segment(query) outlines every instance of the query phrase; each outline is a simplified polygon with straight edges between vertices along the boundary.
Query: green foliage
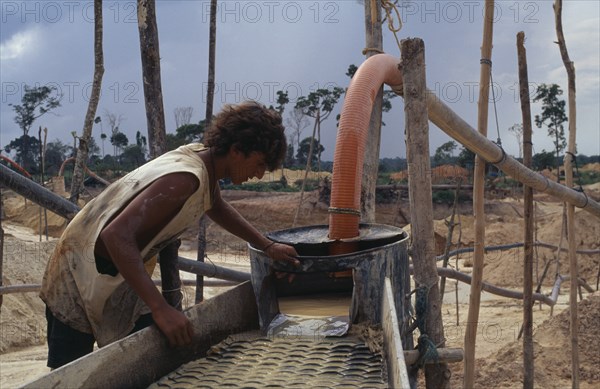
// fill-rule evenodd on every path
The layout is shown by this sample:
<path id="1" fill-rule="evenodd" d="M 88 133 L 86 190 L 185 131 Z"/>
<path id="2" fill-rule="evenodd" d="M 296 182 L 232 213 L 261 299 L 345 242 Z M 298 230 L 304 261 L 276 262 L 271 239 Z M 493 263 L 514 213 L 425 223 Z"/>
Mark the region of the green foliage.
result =
<path id="1" fill-rule="evenodd" d="M 535 116 L 535 122 L 538 128 L 542 128 L 543 125 L 546 125 L 548 129 L 548 135 L 553 138 L 553 143 L 555 148 L 556 166 L 558 171 L 559 165 L 558 157 L 561 151 L 566 148 L 566 141 L 563 123 L 567 121 L 567 117 L 565 113 L 565 101 L 557 99 L 563 92 L 557 84 L 548 85 L 546 84 L 540 84 L 537 89 L 533 102 L 542 101 L 542 114 Z"/>
<path id="2" fill-rule="evenodd" d="M 326 119 L 334 108 L 342 94 L 344 93 L 344 89 L 335 86 L 333 89 L 318 89 L 314 92 L 310 92 L 308 96 L 300 96 L 296 103 L 296 107 L 302 109 L 305 115 L 315 118 L 322 122 Z"/>
<path id="3" fill-rule="evenodd" d="M 556 159 L 553 153 L 549 152 L 545 150 L 541 150 L 543 151 L 532 156 L 532 166 L 534 170 L 538 171 L 551 168 L 556 165 Z"/>
<path id="4" fill-rule="evenodd" d="M 68 146 L 58 139 L 54 140 L 54 141 L 47 143 L 45 153 L 45 171 L 48 176 L 53 176 L 57 175 L 61 166 L 63 162 L 73 154 L 73 150 L 72 146 Z"/>
<path id="5" fill-rule="evenodd" d="M 137 145 L 131 145 L 125 148 L 119 157 L 120 163 L 121 168 L 129 171 L 134 169 L 140 166 L 146 162 L 145 153 L 144 149 L 140 146 L 136 144 Z"/>
<path id="6" fill-rule="evenodd" d="M 278 97 L 277 100 L 277 105 L 274 109 L 281 115 L 283 115 L 283 114 L 285 107 L 289 102 L 288 94 L 287 91 L 282 91 L 280 90 L 276 92 L 276 93 Z"/>
<path id="7" fill-rule="evenodd" d="M 436 190 L 432 192 L 432 203 L 452 205 L 455 199 L 455 190 Z M 465 193 L 462 193 L 465 191 L 459 191 L 459 202 L 466 201 L 470 201 L 470 197 Z"/>
<path id="8" fill-rule="evenodd" d="M 460 166 L 468 170 L 472 170 L 474 168 L 475 162 L 475 158 L 476 154 L 470 150 L 465 147 L 464 147 L 459 154 L 456 160 L 456 163 Z"/>
<path id="9" fill-rule="evenodd" d="M 296 155 L 296 159 L 297 163 L 304 166 L 307 163 L 310 145 L 312 138 L 308 137 L 301 141 L 298 149 Z M 318 160 L 318 155 L 324 151 L 324 148 L 315 138 L 313 146 L 313 151 L 311 159 L 311 165 L 317 164 Z"/>
<path id="10" fill-rule="evenodd" d="M 239 185 L 228 184 L 223 186 L 222 189 L 229 190 L 242 190 L 260 192 L 296 192 L 299 190 L 297 188 L 288 186 L 279 181 L 273 182 L 258 182 L 246 183 Z"/>
<path id="11" fill-rule="evenodd" d="M 406 159 L 397 157 L 395 158 L 386 158 L 380 159 L 379 166 L 379 172 L 395 172 L 407 169 L 407 163 Z"/>
<path id="12" fill-rule="evenodd" d="M 309 178 L 305 180 L 303 179 L 299 179 L 294 182 L 294 186 L 295 185 L 297 189 L 295 190 L 300 190 L 302 186 L 303 182 L 304 182 L 304 190 L 307 191 L 312 191 L 318 189 L 320 183 L 319 179 L 311 179 Z"/>
<path id="13" fill-rule="evenodd" d="M 186 144 L 195 142 L 199 142 L 202 138 L 206 127 L 206 123 L 204 119 L 197 124 L 187 124 L 183 125 L 176 129 L 176 137 L 180 139 Z"/>
<path id="14" fill-rule="evenodd" d="M 598 182 L 600 182 L 600 172 L 596 171 L 579 171 L 579 177 L 574 177 L 574 180 L 575 184 L 587 185 L 594 184 Z"/>
<path id="15" fill-rule="evenodd" d="M 110 140 L 111 144 L 116 148 L 114 149 L 122 149 L 128 145 L 129 141 L 127 137 L 124 133 L 118 131 L 111 135 Z"/>
<path id="16" fill-rule="evenodd" d="M 292 143 L 289 143 L 286 152 L 286 156 L 284 162 L 284 167 L 289 168 L 293 166 L 294 166 L 295 162 L 294 155 L 294 148 Z"/>
<path id="17" fill-rule="evenodd" d="M 448 164 L 453 162 L 453 152 L 457 147 L 457 143 L 453 141 L 448 141 L 437 148 L 433 158 L 434 165 L 439 165 Z"/>
<path id="18" fill-rule="evenodd" d="M 8 104 L 13 107 L 16 114 L 15 121 L 22 130 L 24 135 L 28 135 L 29 130 L 36 119 L 56 108 L 60 106 L 61 95 L 53 96 L 52 94 L 57 92 L 57 88 L 45 86 L 37 87 L 31 87 L 25 84 L 24 88 L 25 92 L 22 97 L 21 101 L 21 105 Z"/>
<path id="19" fill-rule="evenodd" d="M 8 153 L 15 151 L 15 161 L 31 174 L 39 173 L 39 152 L 40 144 L 39 140 L 35 137 L 23 134 L 21 137 L 16 138 L 4 147 L 4 150 Z"/>

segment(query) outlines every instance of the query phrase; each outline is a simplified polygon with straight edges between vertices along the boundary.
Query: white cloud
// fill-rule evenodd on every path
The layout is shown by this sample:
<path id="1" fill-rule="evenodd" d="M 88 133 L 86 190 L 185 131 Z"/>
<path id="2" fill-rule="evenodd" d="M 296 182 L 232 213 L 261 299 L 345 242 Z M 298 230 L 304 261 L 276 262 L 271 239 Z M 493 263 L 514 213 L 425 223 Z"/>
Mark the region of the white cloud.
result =
<path id="1" fill-rule="evenodd" d="M 21 60 L 27 54 L 35 51 L 37 40 L 39 36 L 39 30 L 35 27 L 28 30 L 16 33 L 4 42 L 0 43 L 0 60 L 4 61 L 9 60 Z"/>

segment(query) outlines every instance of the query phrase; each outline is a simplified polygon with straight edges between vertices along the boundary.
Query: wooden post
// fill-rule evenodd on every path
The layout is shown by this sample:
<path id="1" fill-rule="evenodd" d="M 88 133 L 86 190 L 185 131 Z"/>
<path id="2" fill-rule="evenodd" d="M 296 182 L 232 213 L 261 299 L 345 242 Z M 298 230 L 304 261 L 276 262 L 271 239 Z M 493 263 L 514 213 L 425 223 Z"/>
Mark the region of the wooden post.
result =
<path id="1" fill-rule="evenodd" d="M 76 204 L 83 186 L 85 166 L 88 158 L 89 150 L 88 144 L 92 135 L 93 126 L 100 97 L 102 80 L 104 72 L 103 55 L 103 31 L 102 0 L 94 0 L 94 54 L 95 64 L 91 96 L 88 105 L 81 137 L 79 137 L 79 144 L 75 162 L 71 188 L 70 201 Z"/>
<path id="2" fill-rule="evenodd" d="M 407 152 L 409 183 L 409 196 L 412 237 L 411 252 L 414 269 L 415 286 L 428 287 L 427 295 L 426 332 L 433 343 L 438 347 L 444 347 L 444 335 L 434 243 L 431 177 L 428 137 L 429 133 L 427 107 L 427 95 L 425 71 L 424 43 L 421 39 L 415 38 L 401 41 L 401 50 L 403 61 L 402 69 L 404 82 L 403 91 L 405 102 L 405 122 L 407 137 Z M 426 388 L 445 388 L 449 386 L 450 372 L 446 363 L 438 363 L 425 366 Z"/>
<path id="3" fill-rule="evenodd" d="M 556 0 L 554 5 L 556 30 L 560 52 L 568 77 L 568 98 L 569 128 L 568 155 L 564 159 L 564 166 L 566 177 L 566 186 L 570 188 L 573 186 L 573 177 L 572 162 L 575 156 L 576 148 L 576 92 L 575 69 L 574 64 L 569 58 L 562 27 L 562 0 Z M 578 343 L 578 314 L 577 299 L 578 271 L 576 253 L 575 230 L 575 217 L 574 206 L 571 204 L 567 204 L 567 226 L 569 266 L 569 272 L 571 277 L 570 288 L 570 326 L 572 361 L 572 388 L 579 388 L 579 366 Z"/>
<path id="4" fill-rule="evenodd" d="M 159 43 L 154 0 L 137 0 L 138 19 L 143 77 L 143 83 L 148 131 L 149 150 L 151 158 L 156 158 L 167 151 L 165 122 L 160 71 L 160 60 Z M 165 247 L 159 255 L 161 272 L 161 277 L 163 281 L 163 290 L 174 291 L 163 295 L 170 305 L 176 307 L 181 304 L 182 297 L 181 290 L 181 282 L 177 265 L 177 250 L 180 244 L 170 247 Z"/>
<path id="5" fill-rule="evenodd" d="M 523 305 L 523 354 L 524 376 L 523 387 L 527 389 L 533 388 L 534 382 L 534 360 L 533 337 L 533 251 L 534 216 L 533 209 L 533 188 L 524 185 L 524 266 Z M 526 50 L 524 46 L 525 33 L 520 31 L 517 35 L 518 65 L 523 131 L 523 164 L 530 169 L 532 165 L 532 129 Z"/>
<path id="6" fill-rule="evenodd" d="M 361 185 L 361 221 L 367 223 L 375 223 L 376 205 L 376 188 L 378 172 L 381 134 L 383 96 L 383 85 L 379 91 L 374 101 L 369 124 L 369 134 L 365 148 L 365 155 L 363 165 L 363 171 Z M 383 51 L 382 23 L 381 0 L 364 0 L 366 47 L 363 52 L 368 58 Z"/>
<path id="7" fill-rule="evenodd" d="M 216 43 L 216 26 L 217 0 L 211 0 L 210 11 L 209 44 L 207 89 L 206 96 L 205 129 L 208 129 L 212 120 L 213 112 L 214 93 L 215 85 Z M 199 227 L 197 247 L 197 261 L 203 264 L 207 248 L 207 242 L 206 238 L 207 226 L 207 218 L 204 214 L 199 221 Z M 204 300 L 204 277 L 201 275 L 197 275 L 196 280 L 195 303 L 198 304 Z M 218 185 L 218 181 L 215 179 L 215 185 Z"/>
<path id="8" fill-rule="evenodd" d="M 465 334 L 465 348 L 464 379 L 463 384 L 464 388 L 472 388 L 474 384 L 475 366 L 475 355 L 476 337 L 478 324 L 481 292 L 484 261 L 485 234 L 484 193 L 485 169 L 486 161 L 477 154 L 475 160 L 474 183 L 473 195 L 475 219 L 474 225 L 475 229 L 473 280 L 470 290 L 470 296 L 468 316 Z M 483 41 L 481 49 L 481 64 L 478 109 L 478 130 L 483 136 L 487 136 L 487 130 L 489 95 L 489 89 L 491 70 L 491 61 L 493 30 L 494 6 L 494 0 L 485 0 Z"/>
<path id="9" fill-rule="evenodd" d="M 0 187 L 0 288 L 2 287 L 3 283 L 3 257 L 4 237 L 4 231 L 2 226 L 3 212 L 3 211 L 2 191 Z M 3 297 L 4 296 L 0 295 L 0 313 L 3 301 Z"/>
<path id="10" fill-rule="evenodd" d="M 143 83 L 147 121 L 148 131 L 148 140 L 150 157 L 155 158 L 167 151 L 166 138 L 166 133 L 162 92 L 160 68 L 160 60 L 159 43 L 154 0 L 137 0 L 138 14 L 138 27 L 140 39 L 140 43 L 143 77 Z"/>

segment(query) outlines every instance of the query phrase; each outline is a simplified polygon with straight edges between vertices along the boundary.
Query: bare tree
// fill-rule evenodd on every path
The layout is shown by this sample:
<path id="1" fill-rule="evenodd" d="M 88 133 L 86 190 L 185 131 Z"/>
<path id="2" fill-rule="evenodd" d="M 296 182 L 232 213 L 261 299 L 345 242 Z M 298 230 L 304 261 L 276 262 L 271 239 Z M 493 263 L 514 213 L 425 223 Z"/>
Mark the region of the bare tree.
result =
<path id="1" fill-rule="evenodd" d="M 292 133 L 292 142 L 296 141 L 295 142 L 298 148 L 300 147 L 301 134 L 304 129 L 309 126 L 310 122 L 304 113 L 303 109 L 295 107 L 292 111 L 290 111 L 289 117 L 285 120 L 286 126 L 291 129 Z"/>
<path id="2" fill-rule="evenodd" d="M 119 128 L 120 124 L 126 119 L 120 114 L 117 115 L 107 110 L 104 111 L 104 116 L 109 126 L 111 133 L 109 139 L 113 140 L 119 131 L 120 133 Z M 117 149 L 113 142 L 113 156 L 117 156 Z"/>
<path id="3" fill-rule="evenodd" d="M 523 125 L 519 123 L 516 123 L 507 130 L 516 137 L 518 143 L 519 149 L 519 159 L 522 158 L 523 154 L 523 146 L 522 142 L 523 136 Z"/>
<path id="4" fill-rule="evenodd" d="M 79 139 L 79 145 L 76 158 L 71 188 L 70 202 L 77 203 L 79 194 L 83 187 L 84 169 L 89 154 L 88 144 L 90 141 L 96 112 L 100 97 L 102 79 L 104 71 L 103 58 L 103 31 L 102 4 L 102 0 L 94 0 L 94 50 L 95 64 L 92 89 L 92 92 L 84 122 L 84 126 L 82 135 Z"/>
<path id="5" fill-rule="evenodd" d="M 192 115 L 193 113 L 193 107 L 189 106 L 187 107 L 178 107 L 174 109 L 174 114 L 176 126 L 176 128 L 180 128 L 180 127 L 185 125 L 190 124 Z"/>

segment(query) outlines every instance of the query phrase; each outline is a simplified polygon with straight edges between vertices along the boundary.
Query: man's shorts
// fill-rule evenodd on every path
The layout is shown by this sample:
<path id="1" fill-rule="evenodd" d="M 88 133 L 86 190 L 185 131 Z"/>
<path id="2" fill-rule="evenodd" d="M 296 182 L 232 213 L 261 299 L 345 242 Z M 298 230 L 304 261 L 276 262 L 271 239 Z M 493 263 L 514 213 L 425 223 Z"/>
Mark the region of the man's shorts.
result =
<path id="1" fill-rule="evenodd" d="M 47 366 L 53 369 L 58 368 L 79 358 L 92 352 L 95 341 L 93 334 L 84 333 L 74 329 L 58 320 L 51 312 L 47 306 L 46 309 L 47 329 L 48 359 Z M 153 324 L 151 314 L 141 315 L 131 333 L 138 331 Z"/>

